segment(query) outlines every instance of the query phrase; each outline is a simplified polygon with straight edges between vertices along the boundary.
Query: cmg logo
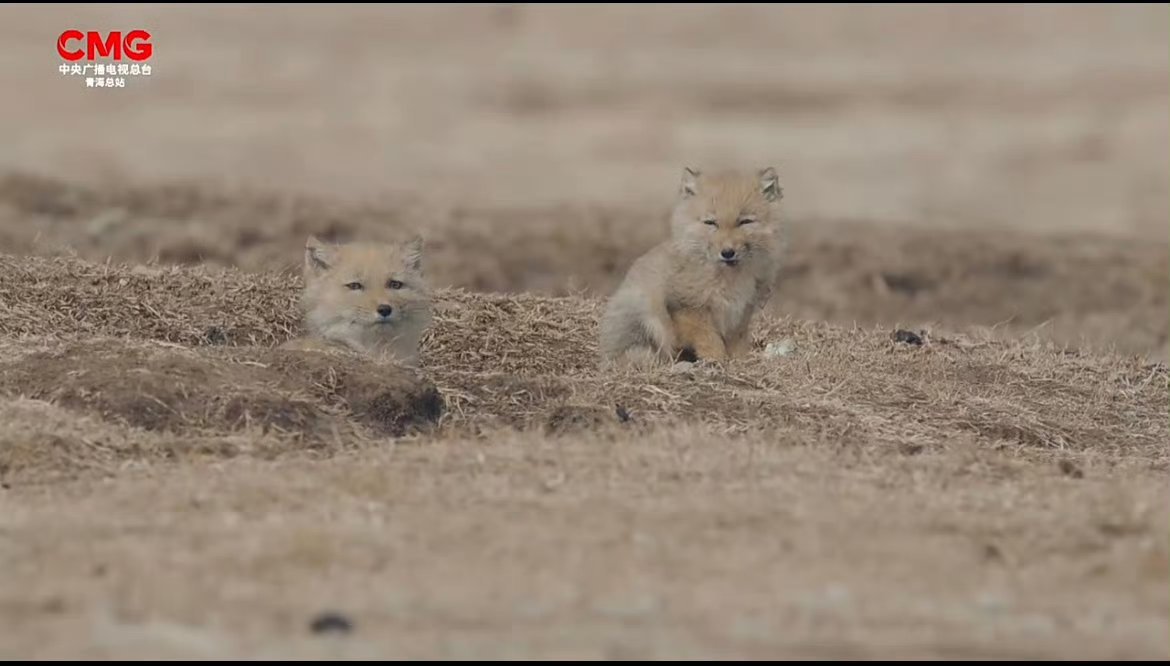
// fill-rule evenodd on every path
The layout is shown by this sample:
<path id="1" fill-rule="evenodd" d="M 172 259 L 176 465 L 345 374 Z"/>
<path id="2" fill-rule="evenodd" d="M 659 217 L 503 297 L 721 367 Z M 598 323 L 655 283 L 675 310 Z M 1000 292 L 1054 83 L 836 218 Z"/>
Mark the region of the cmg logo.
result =
<path id="1" fill-rule="evenodd" d="M 63 59 L 74 62 L 83 58 L 92 61 L 99 57 L 111 57 L 116 61 L 122 60 L 123 54 L 131 60 L 138 62 L 151 59 L 153 51 L 150 32 L 142 30 L 132 30 L 123 36 L 121 31 L 110 31 L 103 40 L 101 33 L 96 31 L 83 32 L 73 29 L 62 32 L 57 41 L 57 51 Z"/>

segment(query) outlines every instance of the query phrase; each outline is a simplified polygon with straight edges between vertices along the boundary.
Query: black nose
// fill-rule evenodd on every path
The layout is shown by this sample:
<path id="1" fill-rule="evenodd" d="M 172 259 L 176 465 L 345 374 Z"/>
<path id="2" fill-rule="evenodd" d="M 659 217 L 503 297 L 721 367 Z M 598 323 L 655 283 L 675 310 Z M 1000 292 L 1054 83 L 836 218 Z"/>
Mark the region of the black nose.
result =
<path id="1" fill-rule="evenodd" d="M 723 249 L 721 252 L 721 258 L 728 260 L 735 258 L 737 252 L 733 249 Z"/>
<path id="2" fill-rule="evenodd" d="M 377 312 L 379 316 L 383 317 L 387 317 L 391 315 L 393 308 L 389 305 L 382 304 L 377 307 Z"/>

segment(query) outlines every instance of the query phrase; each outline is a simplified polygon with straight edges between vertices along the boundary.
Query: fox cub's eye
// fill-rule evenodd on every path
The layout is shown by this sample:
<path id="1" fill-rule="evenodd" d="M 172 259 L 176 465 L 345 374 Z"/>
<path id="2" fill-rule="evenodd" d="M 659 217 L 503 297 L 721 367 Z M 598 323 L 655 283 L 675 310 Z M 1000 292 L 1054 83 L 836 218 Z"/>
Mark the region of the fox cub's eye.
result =
<path id="1" fill-rule="evenodd" d="M 743 225 L 750 224 L 756 222 L 756 219 L 752 217 L 745 217 L 738 220 L 738 225 Z"/>
<path id="2" fill-rule="evenodd" d="M 387 282 L 387 287 L 393 290 L 402 289 L 404 286 L 403 282 L 396 280 L 392 279 Z"/>
<path id="3" fill-rule="evenodd" d="M 363 286 L 361 282 L 355 282 L 348 283 L 345 285 L 348 289 L 356 291 L 358 290 L 362 290 Z"/>
<path id="4" fill-rule="evenodd" d="M 703 224 L 711 226 L 717 226 L 717 220 L 713 218 L 704 218 L 702 221 Z"/>

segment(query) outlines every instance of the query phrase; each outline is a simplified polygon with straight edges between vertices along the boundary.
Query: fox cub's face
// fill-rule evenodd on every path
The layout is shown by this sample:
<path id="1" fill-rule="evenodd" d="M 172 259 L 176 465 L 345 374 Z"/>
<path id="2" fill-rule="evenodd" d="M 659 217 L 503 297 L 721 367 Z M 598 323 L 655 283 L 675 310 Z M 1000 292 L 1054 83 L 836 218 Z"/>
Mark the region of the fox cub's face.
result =
<path id="1" fill-rule="evenodd" d="M 356 243 L 341 245 L 327 245 L 310 236 L 306 244 L 304 272 L 306 287 L 304 296 L 308 319 L 317 329 L 330 334 L 367 338 L 387 333 L 400 326 L 416 321 L 429 312 L 429 290 L 423 280 L 422 263 L 422 239 L 417 237 L 400 244 Z"/>
<path id="2" fill-rule="evenodd" d="M 782 193 L 775 170 L 769 167 L 758 171 L 744 172 L 719 172 L 707 174 L 688 168 L 684 170 L 678 201 L 672 219 L 672 233 L 676 246 L 687 255 L 707 260 L 730 269 L 751 261 L 753 257 L 772 254 L 778 235 L 778 209 Z"/>

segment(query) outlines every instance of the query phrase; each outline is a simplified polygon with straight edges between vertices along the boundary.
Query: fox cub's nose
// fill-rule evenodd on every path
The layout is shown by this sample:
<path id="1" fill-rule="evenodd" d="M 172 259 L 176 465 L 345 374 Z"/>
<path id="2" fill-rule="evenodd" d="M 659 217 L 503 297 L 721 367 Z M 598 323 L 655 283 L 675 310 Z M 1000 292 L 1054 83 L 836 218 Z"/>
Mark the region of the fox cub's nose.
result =
<path id="1" fill-rule="evenodd" d="M 730 260 L 736 258 L 736 250 L 729 248 L 723 248 L 720 254 L 722 258 L 726 260 Z"/>
<path id="2" fill-rule="evenodd" d="M 379 316 L 384 318 L 390 316 L 393 310 L 393 308 L 389 305 L 383 304 L 378 306 L 376 310 Z"/>

